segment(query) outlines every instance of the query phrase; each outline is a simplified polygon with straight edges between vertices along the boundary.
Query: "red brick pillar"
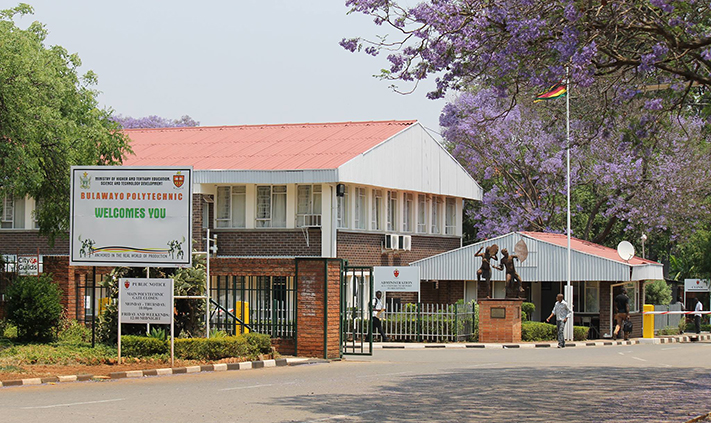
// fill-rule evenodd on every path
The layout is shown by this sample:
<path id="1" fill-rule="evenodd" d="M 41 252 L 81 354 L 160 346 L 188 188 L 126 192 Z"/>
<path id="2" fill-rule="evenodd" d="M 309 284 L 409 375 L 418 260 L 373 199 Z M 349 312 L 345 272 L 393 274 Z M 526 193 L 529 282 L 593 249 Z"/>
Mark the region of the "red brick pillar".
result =
<path id="1" fill-rule="evenodd" d="M 328 259 L 324 258 L 304 259 L 299 258 L 296 262 L 297 292 L 297 326 L 296 355 L 300 356 L 330 359 L 340 358 L 340 281 L 342 261 L 338 259 Z"/>
<path id="2" fill-rule="evenodd" d="M 489 342 L 500 343 L 513 343 L 521 341 L 521 311 L 522 299 L 483 299 L 478 302 L 479 306 L 479 342 L 485 343 Z"/>

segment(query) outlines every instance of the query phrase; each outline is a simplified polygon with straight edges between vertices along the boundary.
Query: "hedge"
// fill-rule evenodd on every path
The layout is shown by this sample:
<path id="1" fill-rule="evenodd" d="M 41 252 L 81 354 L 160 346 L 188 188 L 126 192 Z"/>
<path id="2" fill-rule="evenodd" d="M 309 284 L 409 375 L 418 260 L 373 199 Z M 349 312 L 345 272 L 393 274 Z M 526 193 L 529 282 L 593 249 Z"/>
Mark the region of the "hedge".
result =
<path id="1" fill-rule="evenodd" d="M 245 335 L 206 339 L 199 338 L 175 339 L 175 357 L 180 359 L 195 360 L 217 360 L 225 358 L 239 357 L 250 360 L 257 359 L 263 354 L 268 354 L 272 352 L 271 341 L 269 335 L 250 333 Z M 122 355 L 129 357 L 143 357 L 155 355 L 170 354 L 170 344 L 169 340 L 164 341 L 156 338 L 126 335 L 122 339 Z"/>
<path id="2" fill-rule="evenodd" d="M 557 340 L 556 325 L 540 322 L 526 321 L 522 323 L 521 333 L 522 341 L 553 341 Z M 574 341 L 582 341 L 587 340 L 589 328 L 584 326 L 574 326 Z"/>

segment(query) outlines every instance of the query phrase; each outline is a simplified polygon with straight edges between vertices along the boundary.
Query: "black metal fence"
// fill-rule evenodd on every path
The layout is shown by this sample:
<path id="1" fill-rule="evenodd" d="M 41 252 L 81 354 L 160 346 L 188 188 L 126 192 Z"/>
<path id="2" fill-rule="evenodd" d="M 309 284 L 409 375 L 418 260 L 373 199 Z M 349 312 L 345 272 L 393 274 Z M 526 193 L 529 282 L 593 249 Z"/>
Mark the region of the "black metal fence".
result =
<path id="1" fill-rule="evenodd" d="M 230 334 L 241 334 L 249 330 L 236 319 L 241 320 L 255 332 L 269 335 L 274 338 L 294 339 L 296 331 L 296 295 L 293 277 L 275 276 L 247 276 L 230 275 L 226 276 L 213 276 L 211 280 L 210 295 L 212 300 L 221 306 L 211 307 L 210 326 Z"/>

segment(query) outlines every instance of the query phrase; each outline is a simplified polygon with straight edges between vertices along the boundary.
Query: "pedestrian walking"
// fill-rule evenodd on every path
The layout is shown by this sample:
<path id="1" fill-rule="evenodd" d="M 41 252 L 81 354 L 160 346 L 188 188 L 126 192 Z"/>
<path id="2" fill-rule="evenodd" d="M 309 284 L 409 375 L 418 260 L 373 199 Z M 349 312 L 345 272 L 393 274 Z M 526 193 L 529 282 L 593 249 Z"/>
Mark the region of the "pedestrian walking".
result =
<path id="1" fill-rule="evenodd" d="M 389 341 L 382 326 L 381 318 L 382 314 L 385 310 L 385 306 L 382 300 L 382 292 L 377 290 L 375 297 L 372 302 L 373 310 L 372 308 L 373 331 L 377 329 L 381 336 L 381 341 L 385 342 Z"/>
<path id="2" fill-rule="evenodd" d="M 625 321 L 627 321 L 629 317 L 629 299 L 626 288 L 623 287 L 620 293 L 614 299 L 615 313 L 616 325 L 613 334 L 613 339 L 617 339 L 618 335 L 621 329 L 623 332 L 624 340 L 628 340 L 629 336 L 629 332 L 625 332 L 623 329 Z"/>
<path id="3" fill-rule="evenodd" d="M 564 300 L 564 294 L 558 294 L 556 298 L 557 299 L 550 316 L 546 320 L 547 323 L 552 317 L 556 317 L 557 334 L 558 344 L 558 348 L 565 348 L 565 335 L 564 331 L 565 325 L 571 312 L 571 311 L 568 305 Z"/>

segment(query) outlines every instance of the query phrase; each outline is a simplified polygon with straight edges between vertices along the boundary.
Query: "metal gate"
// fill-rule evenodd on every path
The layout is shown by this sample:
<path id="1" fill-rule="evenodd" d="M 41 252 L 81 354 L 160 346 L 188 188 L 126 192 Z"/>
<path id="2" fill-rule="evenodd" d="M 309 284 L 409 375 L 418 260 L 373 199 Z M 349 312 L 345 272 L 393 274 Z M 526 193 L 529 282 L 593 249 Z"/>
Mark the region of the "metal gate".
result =
<path id="1" fill-rule="evenodd" d="M 341 275 L 340 303 L 341 329 L 341 353 L 353 355 L 372 355 L 372 308 L 373 288 L 372 267 L 358 266 L 350 266 L 346 264 Z"/>

